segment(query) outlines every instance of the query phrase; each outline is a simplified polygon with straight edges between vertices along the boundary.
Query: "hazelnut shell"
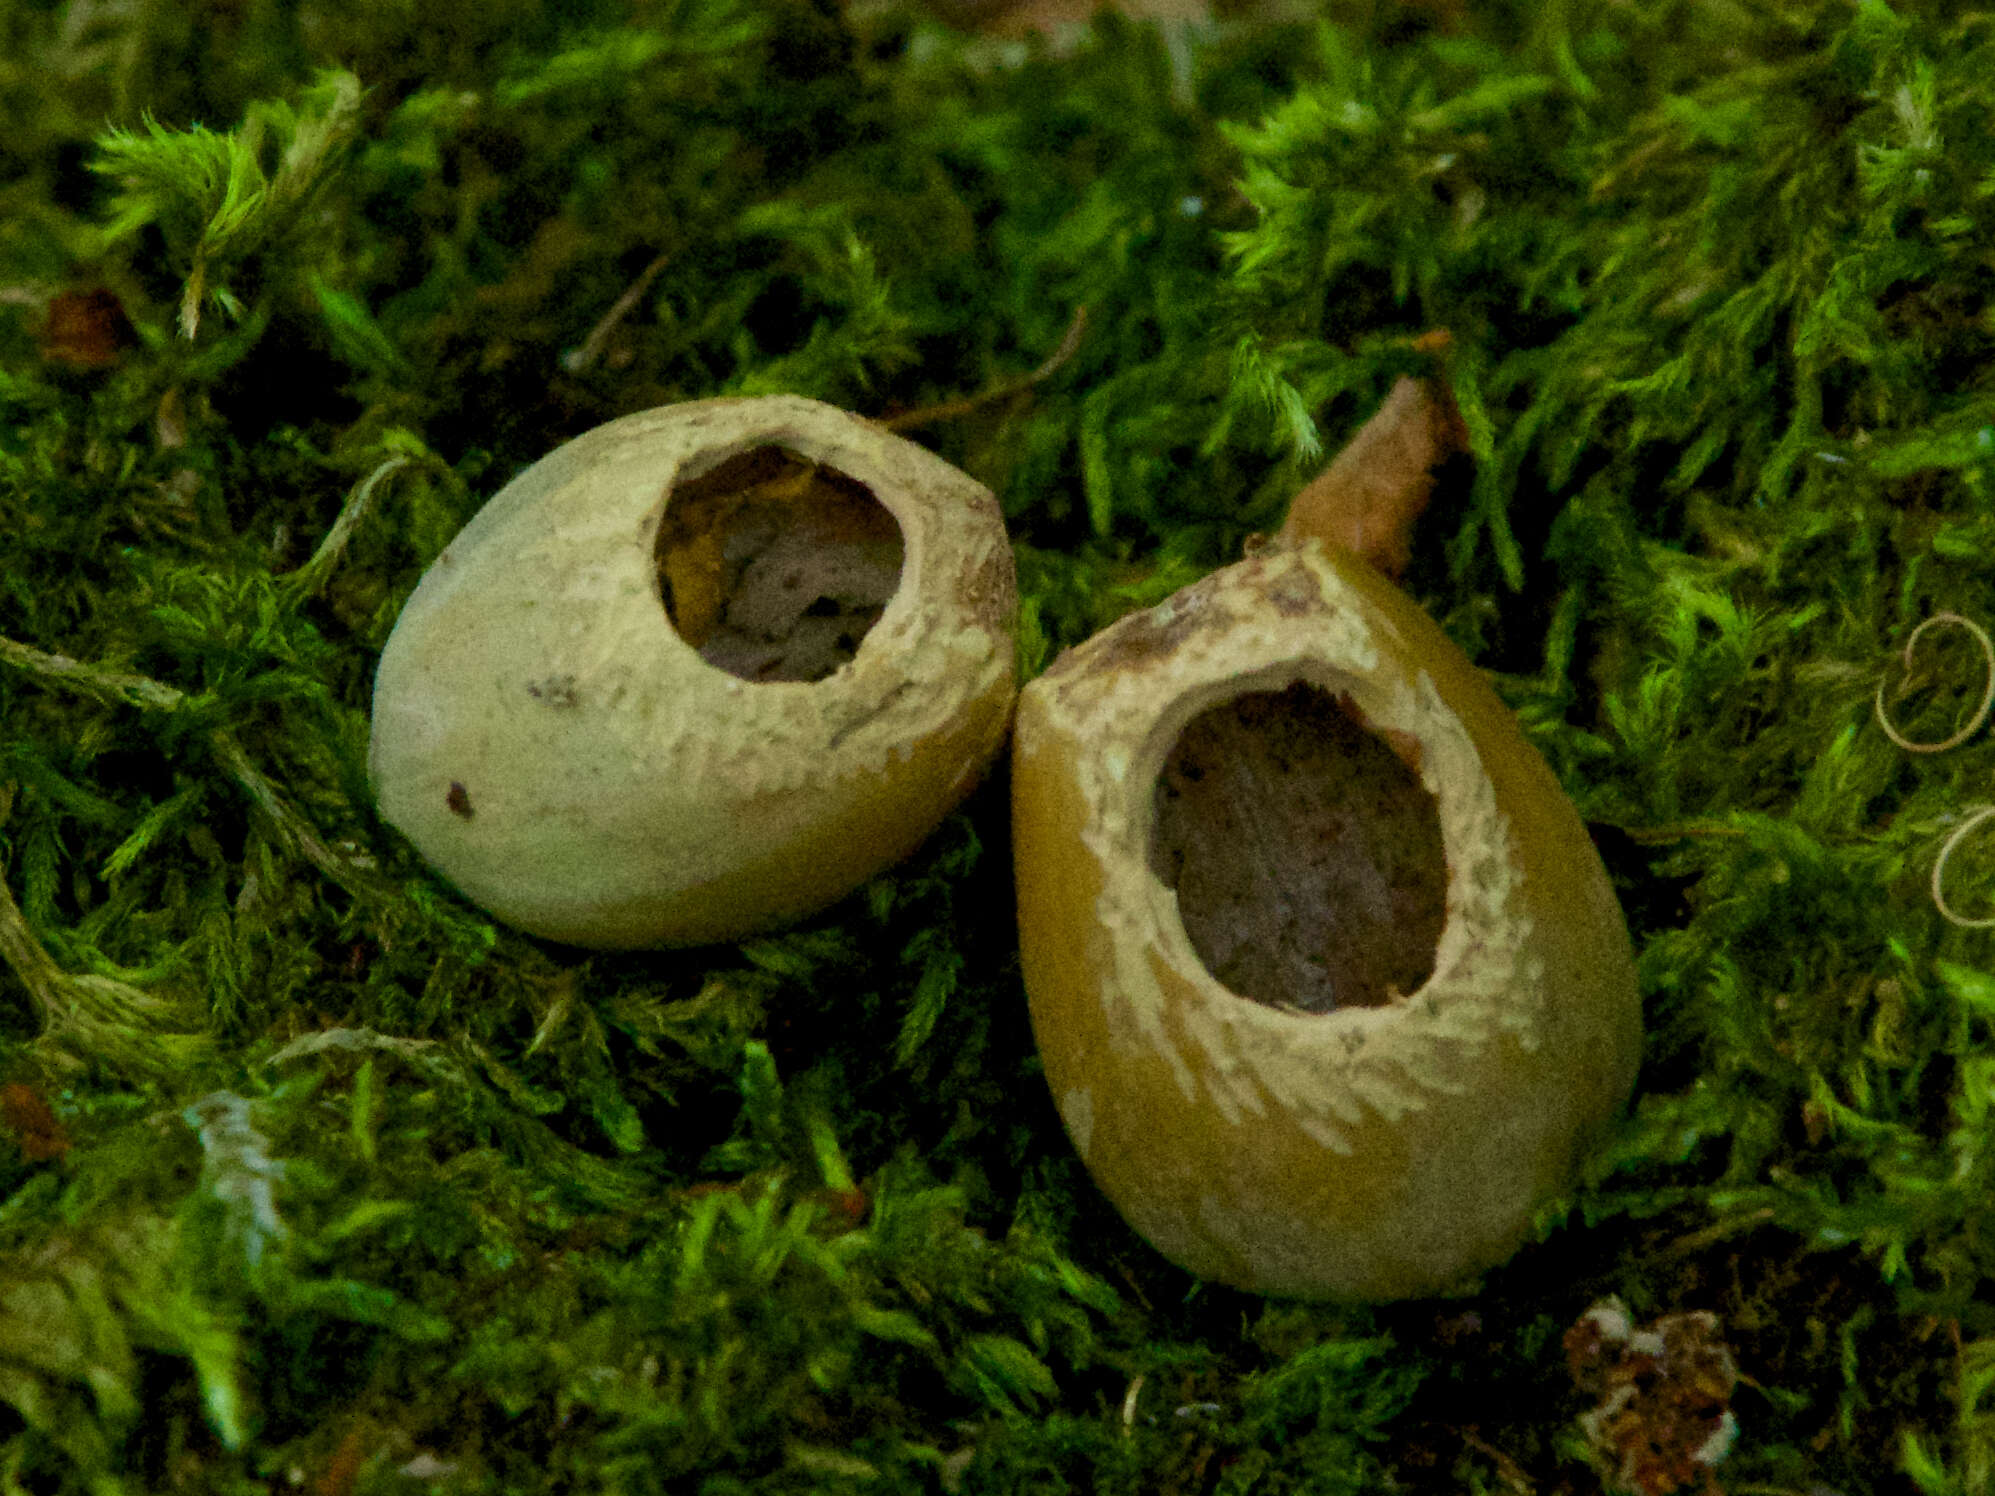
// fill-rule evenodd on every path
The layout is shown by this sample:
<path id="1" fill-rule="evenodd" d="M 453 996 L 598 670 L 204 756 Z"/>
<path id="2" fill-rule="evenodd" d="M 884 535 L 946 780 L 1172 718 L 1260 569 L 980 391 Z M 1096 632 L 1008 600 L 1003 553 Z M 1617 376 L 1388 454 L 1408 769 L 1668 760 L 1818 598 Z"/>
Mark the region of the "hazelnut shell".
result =
<path id="1" fill-rule="evenodd" d="M 812 914 L 912 851 L 976 782 L 1003 741 L 1015 692 L 1013 563 L 999 510 L 987 489 L 927 451 L 841 410 L 796 396 L 692 402 L 634 414 L 586 432 L 528 468 L 491 499 L 438 556 L 408 600 L 378 661 L 369 762 L 381 812 L 467 897 L 510 924 L 548 938 L 601 949 L 680 945 L 737 938 Z M 659 535 L 677 490 L 735 458 L 772 446 L 863 485 L 899 528 L 900 580 L 850 658 L 823 679 L 748 681 L 710 663 L 675 629 L 660 583 Z"/>
<path id="2" fill-rule="evenodd" d="M 1534 1212 L 1571 1183 L 1577 1161 L 1627 1099 L 1640 1057 L 1640 1013 L 1629 940 L 1611 885 L 1572 805 L 1496 693 L 1420 607 L 1356 557 L 1314 541 L 1264 550 L 1113 626 L 1065 655 L 1021 693 L 1013 760 L 1015 848 L 1023 972 L 1047 1079 L 1072 1140 L 1101 1188 L 1142 1236 L 1189 1271 L 1245 1289 L 1283 1295 L 1374 1301 L 1446 1291 L 1507 1257 L 1530 1234 Z M 1426 981 L 1380 1005 L 1302 1011 L 1236 995 L 1212 976 L 1188 936 L 1176 893 L 1151 868 L 1159 774 L 1182 731 L 1199 713 L 1247 692 L 1280 690 L 1302 681 L 1337 696 L 1414 771 L 1432 800 L 1446 866 L 1446 909 Z"/>

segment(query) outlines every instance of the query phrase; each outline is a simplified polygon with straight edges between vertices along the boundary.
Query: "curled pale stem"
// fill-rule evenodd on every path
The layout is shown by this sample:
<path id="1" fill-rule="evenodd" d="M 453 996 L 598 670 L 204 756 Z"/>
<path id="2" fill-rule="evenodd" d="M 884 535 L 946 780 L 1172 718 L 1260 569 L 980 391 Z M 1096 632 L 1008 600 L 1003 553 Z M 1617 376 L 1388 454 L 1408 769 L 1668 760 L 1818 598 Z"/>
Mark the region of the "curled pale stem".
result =
<path id="1" fill-rule="evenodd" d="M 1946 901 L 1943 888 L 1945 872 L 1948 860 L 1962 841 L 1984 822 L 1995 816 L 1995 805 L 1981 805 L 1971 809 L 1943 843 L 1934 863 L 1930 886 L 1932 899 L 1941 916 L 1957 927 L 1974 929 L 1995 928 L 1995 916 L 1968 918 L 1957 913 Z"/>
<path id="2" fill-rule="evenodd" d="M 1905 670 L 1911 672 L 1918 640 L 1930 629 L 1945 624 L 1957 625 L 1972 635 L 1981 651 L 1986 667 L 1986 681 L 1978 706 L 1965 725 L 1946 738 L 1935 742 L 1921 743 L 1908 739 L 1894 728 L 1887 715 L 1885 705 L 1886 683 L 1880 681 L 1874 703 L 1874 713 L 1880 727 L 1891 742 L 1905 751 L 1916 753 L 1938 753 L 1959 745 L 1974 735 L 1988 718 L 1995 703 L 1995 646 L 1986 630 L 1972 620 L 1954 612 L 1940 612 L 1922 621 L 1907 639 L 1902 654 Z"/>

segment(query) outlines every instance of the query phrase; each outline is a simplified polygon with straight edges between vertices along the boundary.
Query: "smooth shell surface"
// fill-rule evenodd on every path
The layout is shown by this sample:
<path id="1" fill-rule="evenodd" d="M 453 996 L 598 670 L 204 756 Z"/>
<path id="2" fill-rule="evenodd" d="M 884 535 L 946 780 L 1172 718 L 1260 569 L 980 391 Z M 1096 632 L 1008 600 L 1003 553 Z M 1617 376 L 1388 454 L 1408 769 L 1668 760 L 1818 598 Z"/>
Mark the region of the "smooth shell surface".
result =
<path id="1" fill-rule="evenodd" d="M 622 948 L 734 939 L 814 912 L 913 850 L 985 770 L 1006 733 L 1014 690 L 1015 575 L 1001 517 L 988 490 L 925 450 L 826 404 L 788 396 L 688 403 L 631 415 L 585 433 L 526 470 L 494 497 L 437 558 L 410 597 L 378 662 L 369 764 L 382 814 L 472 900 L 522 930 L 589 947 Z M 709 663 L 676 631 L 660 591 L 659 535 L 675 491 L 732 460 L 771 446 L 864 486 L 899 526 L 900 582 L 848 660 L 822 679 L 749 682 Z"/>
<path id="2" fill-rule="evenodd" d="M 1045 1071 L 1070 1136 L 1100 1186 L 1139 1232 L 1188 1270 L 1256 1292 L 1375 1301 L 1442 1291 L 1507 1257 L 1528 1235 L 1534 1211 L 1569 1183 L 1578 1159 L 1628 1097 L 1639 1057 L 1641 1017 L 1626 926 L 1597 855 L 1568 799 L 1490 686 L 1416 604 L 1357 559 L 1314 543 L 1273 549 L 1220 571 L 1070 651 L 1021 693 L 1014 749 L 1014 823 L 1023 970 Z M 1159 776 L 1187 723 L 1246 692 L 1278 692 L 1301 681 L 1343 702 L 1416 773 L 1432 803 L 1446 864 L 1445 911 L 1425 981 L 1385 1002 L 1312 1011 L 1238 996 L 1208 971 L 1152 858 Z"/>

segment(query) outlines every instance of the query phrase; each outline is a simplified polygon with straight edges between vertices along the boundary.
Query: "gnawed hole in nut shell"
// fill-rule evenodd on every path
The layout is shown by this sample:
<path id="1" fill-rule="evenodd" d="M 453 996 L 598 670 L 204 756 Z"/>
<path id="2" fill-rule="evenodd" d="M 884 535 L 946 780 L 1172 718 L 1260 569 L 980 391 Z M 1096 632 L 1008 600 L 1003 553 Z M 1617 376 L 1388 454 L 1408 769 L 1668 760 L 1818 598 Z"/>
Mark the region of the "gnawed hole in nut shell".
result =
<path id="1" fill-rule="evenodd" d="M 660 597 L 674 628 L 708 663 L 745 681 L 821 681 L 850 661 L 899 585 L 905 546 L 896 520 L 860 481 L 775 444 L 754 447 L 673 488 L 657 538 Z"/>
<path id="2" fill-rule="evenodd" d="M 1199 714 L 1180 733 L 1157 780 L 1149 863 L 1154 874 L 1177 894 L 1182 924 L 1208 972 L 1232 993 L 1272 1006 L 1321 1014 L 1345 1006 L 1381 1006 L 1413 992 L 1430 977 L 1446 912 L 1447 867 L 1434 799 L 1391 745 L 1368 726 L 1348 698 L 1300 681 L 1281 690 L 1245 692 Z"/>

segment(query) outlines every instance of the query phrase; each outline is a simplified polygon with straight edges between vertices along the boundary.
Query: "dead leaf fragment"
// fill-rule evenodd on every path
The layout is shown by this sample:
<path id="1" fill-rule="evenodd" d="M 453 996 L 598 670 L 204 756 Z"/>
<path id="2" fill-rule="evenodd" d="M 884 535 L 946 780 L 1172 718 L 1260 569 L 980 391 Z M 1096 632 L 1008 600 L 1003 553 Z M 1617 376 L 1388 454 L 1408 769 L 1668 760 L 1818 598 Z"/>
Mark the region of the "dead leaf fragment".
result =
<path id="1" fill-rule="evenodd" d="M 17 1083 L 0 1087 L 0 1130 L 12 1135 L 27 1162 L 42 1162 L 63 1157 L 72 1145 L 66 1130 L 43 1095 L 32 1086 Z"/>
<path id="2" fill-rule="evenodd" d="M 37 342 L 44 361 L 78 370 L 99 370 L 115 364 L 127 349 L 137 344 L 137 335 L 117 296 L 107 288 L 64 291 L 50 301 Z"/>
<path id="3" fill-rule="evenodd" d="M 1716 1496 L 1720 1489 L 1713 1470 L 1733 1445 L 1738 1423 L 1728 1404 L 1739 1376 L 1716 1315 L 1704 1310 L 1666 1315 L 1637 1327 L 1623 1302 L 1613 1296 L 1595 1303 L 1565 1333 L 1563 1343 L 1574 1385 L 1597 1402 L 1578 1422 L 1610 1490 L 1626 1496 Z"/>

